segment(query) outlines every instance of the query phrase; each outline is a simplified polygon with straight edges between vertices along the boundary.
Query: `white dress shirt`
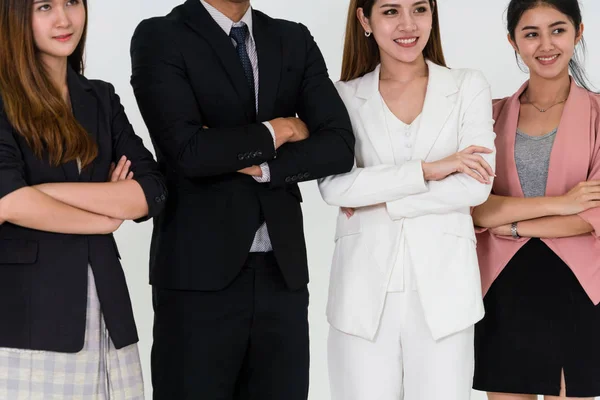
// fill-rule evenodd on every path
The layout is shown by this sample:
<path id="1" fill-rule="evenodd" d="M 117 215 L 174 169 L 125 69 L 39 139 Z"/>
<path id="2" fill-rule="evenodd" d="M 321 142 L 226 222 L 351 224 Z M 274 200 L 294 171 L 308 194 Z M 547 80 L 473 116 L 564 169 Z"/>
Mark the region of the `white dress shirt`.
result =
<path id="1" fill-rule="evenodd" d="M 230 19 L 221 12 L 203 0 L 199 0 L 214 20 L 224 31 L 229 37 L 232 27 L 241 27 L 246 25 L 250 33 L 246 39 L 246 46 L 252 67 L 253 71 L 255 90 L 255 107 L 258 115 L 259 77 L 258 58 L 256 48 L 256 44 L 253 35 L 253 29 L 252 8 L 250 7 L 239 22 L 235 22 Z M 263 252 L 272 251 L 272 247 L 266 224 L 264 222 L 257 231 L 253 243 L 249 252 Z M 262 173 L 262 177 L 253 177 L 257 182 L 262 183 L 270 182 L 270 170 L 267 162 L 260 165 Z M 275 133 L 273 128 L 269 122 L 262 122 L 269 130 L 273 139 L 273 143 L 275 148 Z M 231 39 L 234 46 L 237 45 L 235 40 Z"/>

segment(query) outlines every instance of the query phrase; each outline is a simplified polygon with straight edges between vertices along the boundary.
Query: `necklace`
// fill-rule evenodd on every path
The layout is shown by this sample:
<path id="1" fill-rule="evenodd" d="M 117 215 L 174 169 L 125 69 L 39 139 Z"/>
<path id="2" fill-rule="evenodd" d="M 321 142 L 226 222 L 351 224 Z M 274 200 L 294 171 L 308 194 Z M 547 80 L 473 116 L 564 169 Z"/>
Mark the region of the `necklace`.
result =
<path id="1" fill-rule="evenodd" d="M 533 107 L 539 111 L 539 112 L 544 113 L 555 106 L 563 103 L 566 102 L 567 99 L 566 98 L 563 100 L 553 104 L 550 106 L 546 108 L 540 108 L 530 101 L 527 95 L 527 93 L 524 93 L 524 96 L 527 101 L 527 103 L 532 105 Z"/>

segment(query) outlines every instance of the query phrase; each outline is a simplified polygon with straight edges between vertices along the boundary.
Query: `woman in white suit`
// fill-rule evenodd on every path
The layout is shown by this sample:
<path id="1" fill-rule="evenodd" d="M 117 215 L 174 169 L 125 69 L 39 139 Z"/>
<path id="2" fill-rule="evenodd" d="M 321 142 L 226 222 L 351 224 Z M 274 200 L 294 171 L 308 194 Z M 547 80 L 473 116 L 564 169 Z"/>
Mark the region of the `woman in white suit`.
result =
<path id="1" fill-rule="evenodd" d="M 474 325 L 484 314 L 474 232 L 470 209 L 486 201 L 494 174 L 494 140 L 491 95 L 486 79 L 476 71 L 446 68 L 441 45 L 437 6 L 433 0 L 352 0 L 350 5 L 341 82 L 336 86 L 350 113 L 356 138 L 356 165 L 352 172 L 320 180 L 320 189 L 325 202 L 342 208 L 338 217 L 327 314 L 331 326 L 328 346 L 332 400 L 467 400 L 472 387 Z"/>

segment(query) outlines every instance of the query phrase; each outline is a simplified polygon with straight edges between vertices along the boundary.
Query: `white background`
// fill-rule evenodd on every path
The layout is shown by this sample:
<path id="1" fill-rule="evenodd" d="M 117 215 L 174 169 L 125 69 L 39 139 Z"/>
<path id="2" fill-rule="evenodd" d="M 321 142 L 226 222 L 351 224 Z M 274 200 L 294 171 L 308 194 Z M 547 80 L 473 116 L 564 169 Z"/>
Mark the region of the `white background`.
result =
<path id="1" fill-rule="evenodd" d="M 439 0 L 443 44 L 448 65 L 455 68 L 466 67 L 482 70 L 491 84 L 495 98 L 513 94 L 527 76 L 517 68 L 512 50 L 506 40 L 504 17 L 508 0 Z M 131 70 L 129 52 L 130 39 L 135 28 L 142 19 L 165 14 L 184 0 L 88 0 L 90 4 L 90 22 L 88 40 L 86 76 L 101 79 L 114 83 L 137 134 L 143 138 L 146 146 L 152 147 L 149 136 L 139 113 L 129 82 Z M 327 373 L 326 340 L 328 329 L 325 314 L 330 262 L 333 248 L 334 218 L 337 210 L 324 205 L 314 181 L 301 185 L 304 199 L 305 228 L 311 279 L 310 333 L 311 337 L 311 400 L 329 400 L 329 393 Z M 340 73 L 345 24 L 349 0 L 253 0 L 253 6 L 271 16 L 301 22 L 308 26 L 324 54 L 332 79 L 338 80 Z M 127 223 L 116 234 L 132 298 L 140 339 L 140 347 L 147 392 L 147 398 L 151 398 L 150 369 L 150 354 L 153 316 L 151 304 L 151 292 L 148 283 L 148 255 L 152 223 L 141 224 Z M 600 88 L 600 13 L 600 0 L 583 0 L 584 22 L 589 22 L 585 32 L 588 44 L 587 70 L 593 82 Z M 484 400 L 485 395 L 474 392 L 473 400 Z"/>

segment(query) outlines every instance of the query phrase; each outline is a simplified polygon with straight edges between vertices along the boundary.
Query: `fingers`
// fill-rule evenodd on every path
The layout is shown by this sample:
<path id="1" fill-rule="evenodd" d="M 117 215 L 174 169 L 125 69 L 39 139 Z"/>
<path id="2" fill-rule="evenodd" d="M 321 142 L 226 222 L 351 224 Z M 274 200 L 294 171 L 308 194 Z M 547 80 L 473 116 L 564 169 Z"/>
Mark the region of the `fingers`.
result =
<path id="1" fill-rule="evenodd" d="M 309 132 L 308 128 L 304 122 L 301 119 L 293 117 L 295 118 L 289 118 L 292 125 L 293 134 L 292 141 L 301 141 L 307 139 L 309 136 Z"/>
<path id="2" fill-rule="evenodd" d="M 600 186 L 600 180 L 593 180 L 589 181 L 581 182 L 580 185 L 588 187 L 591 187 Z"/>
<path id="3" fill-rule="evenodd" d="M 109 177 L 110 175 L 110 182 L 116 182 L 122 180 L 133 179 L 133 172 L 130 171 L 131 161 L 127 160 L 126 156 L 122 156 L 115 166 L 113 162 L 111 165 L 110 172 Z"/>
<path id="4" fill-rule="evenodd" d="M 490 182 L 490 176 L 488 172 L 486 170 L 483 165 L 480 164 L 479 160 L 475 159 L 475 160 L 466 158 L 463 162 L 466 166 L 472 170 L 474 170 L 483 178 L 485 182 L 483 183 L 489 184 Z"/>
<path id="5" fill-rule="evenodd" d="M 589 209 L 596 208 L 600 206 L 600 201 L 588 201 L 583 204 L 584 210 L 584 211 Z"/>
<path id="6" fill-rule="evenodd" d="M 119 180 L 126 180 L 128 175 L 130 171 L 129 170 L 131 166 L 131 161 L 129 160 L 127 160 L 121 171 L 121 173 L 119 176 Z"/>
<path id="7" fill-rule="evenodd" d="M 459 167 L 460 172 L 464 173 L 481 183 L 485 184 L 489 184 L 489 182 L 485 180 L 482 176 L 474 171 L 467 165 L 464 164 Z"/>
<path id="8" fill-rule="evenodd" d="M 490 165 L 484 158 L 477 154 L 473 154 L 475 155 L 472 155 L 486 171 L 489 177 L 494 176 L 496 176 L 493 169 Z"/>
<path id="9" fill-rule="evenodd" d="M 341 210 L 347 217 L 348 218 L 352 217 L 354 215 L 355 211 L 355 209 L 343 207 L 342 206 Z"/>
<path id="10" fill-rule="evenodd" d="M 585 202 L 594 201 L 600 201 L 600 193 L 598 192 L 594 192 L 596 193 L 588 193 L 581 196 L 581 200 Z"/>
<path id="11" fill-rule="evenodd" d="M 461 153 L 471 154 L 475 153 L 479 153 L 490 154 L 494 151 L 490 149 L 482 146 L 478 146 L 472 145 L 461 151 Z"/>
<path id="12" fill-rule="evenodd" d="M 126 157 L 122 156 L 119 160 L 112 172 L 110 182 L 114 182 L 118 181 L 124 167 L 127 161 Z"/>

